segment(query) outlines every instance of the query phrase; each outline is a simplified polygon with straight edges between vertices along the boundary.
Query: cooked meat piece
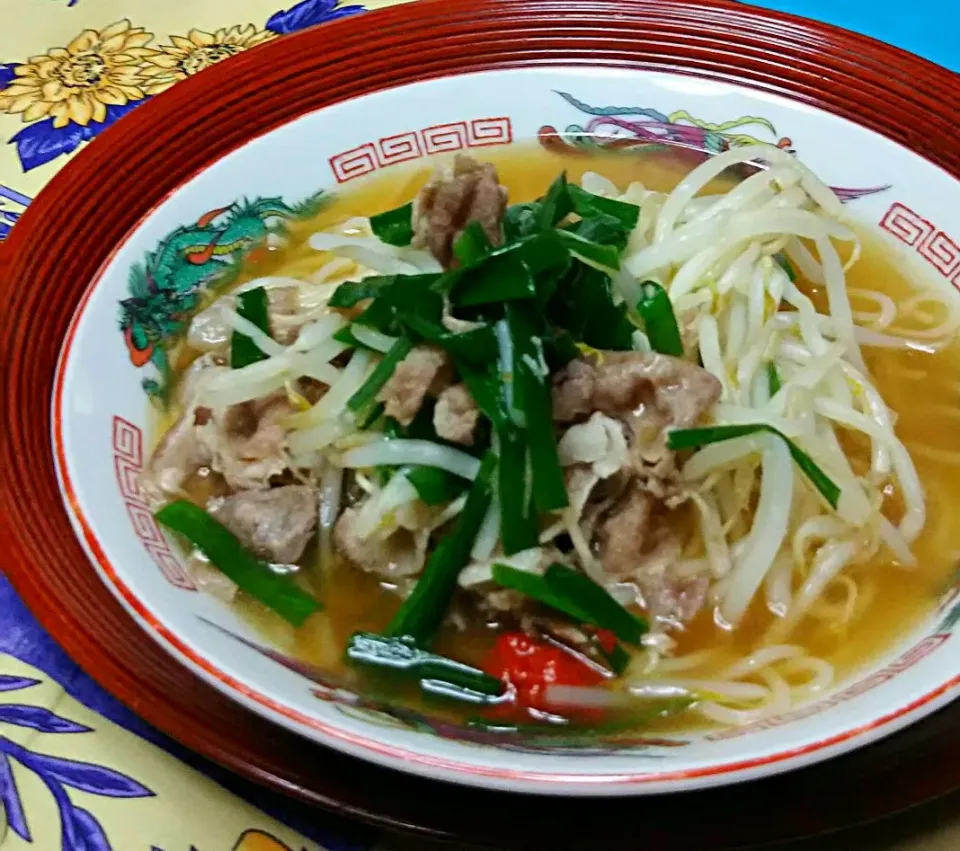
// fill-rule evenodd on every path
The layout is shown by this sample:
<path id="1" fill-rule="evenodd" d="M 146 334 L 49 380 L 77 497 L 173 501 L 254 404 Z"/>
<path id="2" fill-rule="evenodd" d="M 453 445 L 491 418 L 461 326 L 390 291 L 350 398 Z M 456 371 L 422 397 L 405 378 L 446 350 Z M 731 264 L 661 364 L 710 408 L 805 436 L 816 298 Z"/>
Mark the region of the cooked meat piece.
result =
<path id="1" fill-rule="evenodd" d="M 471 221 L 479 222 L 491 243 L 496 246 L 502 243 L 501 222 L 506 209 L 507 191 L 499 183 L 494 165 L 478 163 L 469 156 L 457 155 L 452 165 L 442 170 L 423 187 L 414 203 L 413 214 L 414 246 L 428 249 L 446 269 L 454 263 L 452 245 Z"/>
<path id="2" fill-rule="evenodd" d="M 564 423 L 579 420 L 596 411 L 615 416 L 650 408 L 659 415 L 661 429 L 667 426 L 681 428 L 689 427 L 720 398 L 721 387 L 719 381 L 708 372 L 695 364 L 666 355 L 629 352 L 603 352 L 595 358 L 573 361 L 556 375 L 553 391 L 554 420 Z"/>
<path id="3" fill-rule="evenodd" d="M 279 391 L 260 399 L 232 406 L 223 414 L 222 422 L 210 421 L 200 429 L 202 439 L 208 446 L 213 456 L 211 468 L 223 475 L 228 485 L 235 490 L 262 490 L 270 487 L 270 479 L 283 473 L 290 467 L 287 449 L 287 429 L 281 421 L 294 411 L 285 393 Z"/>
<path id="4" fill-rule="evenodd" d="M 160 504 L 168 500 L 171 495 L 180 493 L 184 481 L 200 468 L 210 464 L 213 456 L 209 446 L 200 438 L 199 427 L 209 420 L 210 410 L 197 404 L 205 383 L 220 370 L 212 356 L 204 355 L 192 364 L 184 378 L 180 393 L 180 400 L 184 409 L 183 414 L 165 434 L 156 448 L 140 477 L 139 486 L 146 500 L 151 504 Z"/>
<path id="5" fill-rule="evenodd" d="M 318 514 L 317 493 L 312 487 L 301 485 L 290 485 L 264 490 L 241 492 L 210 504 L 210 513 L 236 535 L 244 545 L 260 558 L 276 564 L 294 564 L 300 559 L 317 523 Z"/>
<path id="6" fill-rule="evenodd" d="M 198 438 L 194 410 L 190 409 L 168 430 L 156 448 L 139 480 L 139 488 L 149 504 L 158 505 L 168 500 L 170 495 L 178 494 L 185 480 L 199 468 L 210 464 L 213 456 L 208 446 Z M 208 409 L 200 409 L 203 413 Z"/>
<path id="7" fill-rule="evenodd" d="M 460 383 L 447 388 L 440 393 L 434 410 L 433 423 L 438 436 L 443 439 L 469 446 L 474 443 L 474 432 L 478 421 L 479 411 L 473 398 L 465 384 Z"/>
<path id="8" fill-rule="evenodd" d="M 705 577 L 698 577 L 682 580 L 672 578 L 661 572 L 642 572 L 633 578 L 640 590 L 644 605 L 651 617 L 672 626 L 682 625 L 693 619 L 703 607 L 707 599 L 709 580 Z"/>
<path id="9" fill-rule="evenodd" d="M 597 530 L 598 554 L 605 571 L 611 575 L 620 578 L 629 576 L 637 569 L 650 529 L 654 499 L 639 486 L 631 486 L 602 520 Z"/>
<path id="10" fill-rule="evenodd" d="M 594 401 L 597 409 L 609 414 L 621 414 L 653 406 L 660 419 L 660 427 L 686 428 L 691 426 L 719 399 L 722 388 L 719 381 L 706 370 L 693 363 L 666 355 L 619 352 L 604 353 L 603 362 L 597 366 L 597 380 Z"/>
<path id="11" fill-rule="evenodd" d="M 416 345 L 397 366 L 392 375 L 377 395 L 377 400 L 385 403 L 385 414 L 391 416 L 403 425 L 409 425 L 414 419 L 427 395 L 439 393 L 449 381 L 451 369 L 448 355 L 441 349 L 427 345 Z"/>
<path id="12" fill-rule="evenodd" d="M 358 515 L 358 509 L 350 507 L 344 510 L 335 524 L 333 538 L 336 549 L 356 566 L 368 572 L 392 579 L 411 576 L 419 573 L 424 564 L 427 535 L 416 535 L 401 527 L 385 538 L 372 535 L 362 538 L 354 533 L 353 527 Z"/>
<path id="13" fill-rule="evenodd" d="M 577 359 L 572 361 L 556 373 L 553 380 L 552 403 L 554 421 L 561 423 L 572 423 L 587 417 L 596 409 L 593 402 L 596 386 L 596 368 L 586 360 Z"/>

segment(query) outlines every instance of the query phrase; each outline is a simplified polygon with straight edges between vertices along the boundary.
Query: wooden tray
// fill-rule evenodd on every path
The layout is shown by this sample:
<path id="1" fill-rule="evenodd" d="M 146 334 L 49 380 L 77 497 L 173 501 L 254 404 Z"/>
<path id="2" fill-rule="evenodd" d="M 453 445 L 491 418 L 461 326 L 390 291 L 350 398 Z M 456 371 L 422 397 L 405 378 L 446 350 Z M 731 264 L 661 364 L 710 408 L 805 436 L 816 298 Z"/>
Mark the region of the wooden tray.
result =
<path id="1" fill-rule="evenodd" d="M 878 744 L 802 772 L 729 788 L 655 798 L 578 800 L 523 797 L 443 785 L 378 768 L 309 743 L 252 715 L 204 684 L 146 637 L 101 584 L 77 542 L 62 507 L 50 450 L 50 397 L 58 351 L 69 320 L 88 283 L 132 224 L 184 180 L 244 141 L 312 109 L 383 87 L 456 72 L 552 62 L 662 69 L 736 82 L 816 105 L 878 131 L 960 176 L 956 126 L 960 108 L 960 79 L 946 70 L 878 42 L 822 25 L 718 0 L 428 0 L 342 21 L 244 53 L 195 77 L 133 112 L 57 176 L 33 203 L 0 251 L 0 543 L 5 571 L 45 627 L 95 679 L 157 727 L 216 762 L 304 801 L 389 827 L 502 848 L 613 848 L 730 849 L 808 836 L 879 818 L 960 787 L 960 704 Z"/>

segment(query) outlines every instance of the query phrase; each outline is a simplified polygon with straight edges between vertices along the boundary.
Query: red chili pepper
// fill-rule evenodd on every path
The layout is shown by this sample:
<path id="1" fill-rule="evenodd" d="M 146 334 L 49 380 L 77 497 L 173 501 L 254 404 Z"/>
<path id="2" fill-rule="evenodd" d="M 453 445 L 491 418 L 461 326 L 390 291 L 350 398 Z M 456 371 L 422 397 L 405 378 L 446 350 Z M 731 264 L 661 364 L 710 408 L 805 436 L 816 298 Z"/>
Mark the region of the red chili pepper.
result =
<path id="1" fill-rule="evenodd" d="M 550 685 L 594 686 L 604 681 L 605 676 L 574 653 L 554 644 L 537 640 L 521 632 L 501 633 L 483 665 L 485 671 L 501 679 L 514 697 L 514 703 L 503 706 L 507 714 L 513 714 L 517 708 L 558 713 L 547 704 L 545 690 Z M 583 720 L 586 715 L 595 716 L 596 711 L 577 712 L 577 718 Z"/>

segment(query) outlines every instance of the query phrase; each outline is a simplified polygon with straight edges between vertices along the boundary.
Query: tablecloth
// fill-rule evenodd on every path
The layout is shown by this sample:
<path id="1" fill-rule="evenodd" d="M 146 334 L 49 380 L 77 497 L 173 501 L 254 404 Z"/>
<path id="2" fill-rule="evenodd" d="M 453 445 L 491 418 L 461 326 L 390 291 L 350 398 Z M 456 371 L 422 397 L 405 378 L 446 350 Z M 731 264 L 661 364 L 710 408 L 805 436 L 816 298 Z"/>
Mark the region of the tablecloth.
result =
<path id="1" fill-rule="evenodd" d="M 0 849 L 156 851 L 351 851 L 424 849 L 425 843 L 387 836 L 330 815 L 311 814 L 188 753 L 142 721 L 94 684 L 37 624 L 0 573 L 0 801 L 4 813 Z M 386 5 L 400 0 L 304 0 L 285 9 L 275 0 L 0 0 L 0 140 L 0 236 L 2 240 L 43 185 L 80 149 L 133 108 L 202 69 L 267 40 L 311 26 Z M 927 0 L 910 8 L 880 0 L 771 0 L 761 5 L 818 18 L 890 41 L 960 71 L 960 1 Z M 855 846 L 904 851 L 960 850 L 960 821 L 955 800 L 921 823 L 908 822 Z M 79 84 L 69 90 L 56 80 L 66 78 Z"/>

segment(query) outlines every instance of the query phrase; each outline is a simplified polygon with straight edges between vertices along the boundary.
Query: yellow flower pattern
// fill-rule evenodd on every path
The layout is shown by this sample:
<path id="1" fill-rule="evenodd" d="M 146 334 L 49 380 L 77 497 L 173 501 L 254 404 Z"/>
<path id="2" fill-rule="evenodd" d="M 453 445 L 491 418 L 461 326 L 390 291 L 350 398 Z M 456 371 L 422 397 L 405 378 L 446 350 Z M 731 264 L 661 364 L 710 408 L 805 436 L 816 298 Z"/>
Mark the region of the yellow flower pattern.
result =
<path id="1" fill-rule="evenodd" d="M 54 128 L 64 127 L 70 121 L 85 127 L 92 121 L 101 122 L 106 118 L 108 105 L 122 105 L 145 97 L 144 59 L 157 52 L 145 46 L 153 39 L 153 35 L 125 19 L 99 30 L 86 29 L 64 48 L 53 48 L 16 67 L 14 82 L 0 93 L 0 111 L 20 115 L 25 123 L 52 116 Z"/>
<path id="2" fill-rule="evenodd" d="M 143 75 L 148 81 L 147 92 L 152 95 L 161 93 L 179 81 L 238 53 L 277 37 L 273 32 L 258 29 L 252 25 L 242 26 L 237 25 L 211 33 L 196 29 L 191 30 L 186 37 L 173 35 L 169 45 L 162 45 L 159 50 L 146 58 L 147 65 L 143 70 Z"/>

